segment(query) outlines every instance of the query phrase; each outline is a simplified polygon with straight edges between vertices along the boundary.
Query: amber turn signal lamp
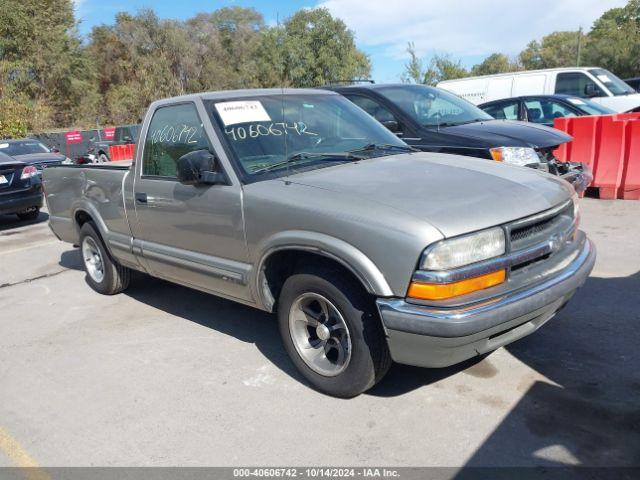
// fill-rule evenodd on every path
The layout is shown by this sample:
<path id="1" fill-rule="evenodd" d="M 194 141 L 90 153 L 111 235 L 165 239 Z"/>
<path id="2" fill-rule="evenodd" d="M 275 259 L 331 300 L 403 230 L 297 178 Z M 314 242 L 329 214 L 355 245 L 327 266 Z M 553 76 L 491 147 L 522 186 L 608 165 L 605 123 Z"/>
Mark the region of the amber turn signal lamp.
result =
<path id="1" fill-rule="evenodd" d="M 488 274 L 456 282 L 443 284 L 413 282 L 410 284 L 407 296 L 410 298 L 422 300 L 443 300 L 485 289 L 503 283 L 506 278 L 506 270 L 500 270 Z"/>
<path id="2" fill-rule="evenodd" d="M 497 148 L 489 150 L 494 161 L 501 162 L 503 161 L 502 149 Z"/>

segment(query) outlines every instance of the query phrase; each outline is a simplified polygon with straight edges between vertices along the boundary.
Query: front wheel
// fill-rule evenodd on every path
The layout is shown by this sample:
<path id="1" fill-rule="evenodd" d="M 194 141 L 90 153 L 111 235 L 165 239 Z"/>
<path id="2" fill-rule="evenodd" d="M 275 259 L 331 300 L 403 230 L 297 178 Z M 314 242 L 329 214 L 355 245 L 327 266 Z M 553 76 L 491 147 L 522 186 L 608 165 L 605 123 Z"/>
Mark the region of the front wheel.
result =
<path id="1" fill-rule="evenodd" d="M 115 260 L 110 255 L 107 251 L 101 238 L 93 224 L 87 221 L 82 227 L 80 231 L 80 247 L 84 268 L 87 275 L 87 281 L 94 290 L 102 294 L 109 295 L 113 295 L 122 292 L 128 287 L 130 280 L 130 270 L 122 266 Z"/>
<path id="2" fill-rule="evenodd" d="M 385 375 L 391 364 L 391 360 L 382 326 L 372 298 L 354 281 L 346 280 L 344 274 L 322 268 L 315 268 L 292 275 L 285 281 L 278 303 L 278 318 L 280 331 L 286 350 L 300 373 L 318 390 L 337 397 L 348 398 L 356 396 L 372 387 Z"/>

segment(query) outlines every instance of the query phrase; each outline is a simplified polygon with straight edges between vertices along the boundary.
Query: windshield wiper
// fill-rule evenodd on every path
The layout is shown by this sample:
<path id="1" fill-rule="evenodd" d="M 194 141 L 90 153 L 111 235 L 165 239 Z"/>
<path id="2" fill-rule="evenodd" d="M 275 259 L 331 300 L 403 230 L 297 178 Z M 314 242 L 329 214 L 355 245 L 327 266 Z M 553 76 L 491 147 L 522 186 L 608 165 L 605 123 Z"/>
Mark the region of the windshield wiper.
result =
<path id="1" fill-rule="evenodd" d="M 459 126 L 461 125 L 473 123 L 482 122 L 490 120 L 491 119 L 474 119 L 472 120 L 465 121 L 459 122 L 444 122 L 437 124 L 429 124 L 424 126 L 429 127 L 438 127 L 436 128 L 445 127 Z"/>
<path id="2" fill-rule="evenodd" d="M 405 152 L 420 152 L 420 150 L 416 148 L 406 145 L 385 144 L 381 143 L 371 143 L 359 148 L 348 151 L 352 153 L 361 152 L 380 150 L 384 151 L 387 150 L 397 150 Z"/>
<path id="3" fill-rule="evenodd" d="M 298 152 L 300 153 L 293 154 L 283 161 L 275 163 L 251 172 L 253 174 L 268 172 L 288 164 L 293 164 L 301 161 L 317 159 L 332 161 L 351 161 L 362 160 L 362 158 L 354 155 L 350 152 L 324 153 L 320 153 Z"/>

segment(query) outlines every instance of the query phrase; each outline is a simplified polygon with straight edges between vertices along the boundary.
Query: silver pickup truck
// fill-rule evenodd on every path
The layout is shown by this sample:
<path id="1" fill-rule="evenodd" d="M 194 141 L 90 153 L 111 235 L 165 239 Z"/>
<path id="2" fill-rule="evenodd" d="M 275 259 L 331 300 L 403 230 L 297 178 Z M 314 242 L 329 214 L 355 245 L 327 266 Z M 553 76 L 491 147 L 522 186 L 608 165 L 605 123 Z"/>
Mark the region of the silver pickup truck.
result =
<path id="1" fill-rule="evenodd" d="M 580 229 L 577 198 L 570 184 L 543 172 L 465 157 L 415 151 L 354 104 L 330 91 L 281 89 L 204 93 L 154 102 L 145 117 L 133 164 L 73 165 L 45 169 L 44 184 L 52 229 L 59 239 L 80 246 L 89 285 L 102 294 L 115 294 L 127 289 L 132 269 L 277 314 L 283 344 L 298 370 L 317 389 L 335 396 L 352 397 L 370 388 L 385 375 L 392 361 L 424 367 L 444 367 L 493 350 L 535 331 L 561 309 L 588 276 L 595 262 L 595 248 Z"/>

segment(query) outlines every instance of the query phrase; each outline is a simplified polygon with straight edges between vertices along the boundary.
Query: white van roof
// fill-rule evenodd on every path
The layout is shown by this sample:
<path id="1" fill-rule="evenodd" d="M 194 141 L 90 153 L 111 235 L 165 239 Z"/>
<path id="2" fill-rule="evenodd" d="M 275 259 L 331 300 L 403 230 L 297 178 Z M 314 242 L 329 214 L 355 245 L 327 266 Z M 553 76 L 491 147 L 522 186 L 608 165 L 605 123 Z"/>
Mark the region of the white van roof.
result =
<path id="1" fill-rule="evenodd" d="M 583 67 L 567 67 L 555 68 L 532 70 L 524 70 L 487 75 L 467 77 L 449 80 L 445 80 L 438 83 L 439 85 L 469 80 L 491 78 L 505 76 L 521 75 L 539 73 L 545 73 L 569 71 L 599 69 L 603 67 L 587 66 L 588 67 L 581 66 Z"/>

